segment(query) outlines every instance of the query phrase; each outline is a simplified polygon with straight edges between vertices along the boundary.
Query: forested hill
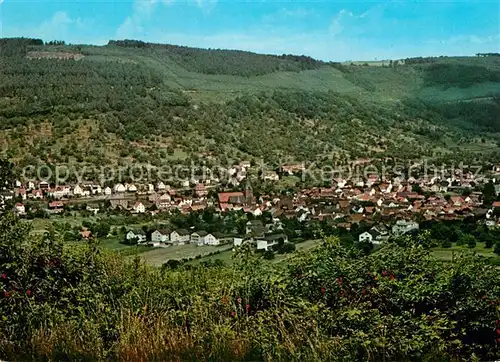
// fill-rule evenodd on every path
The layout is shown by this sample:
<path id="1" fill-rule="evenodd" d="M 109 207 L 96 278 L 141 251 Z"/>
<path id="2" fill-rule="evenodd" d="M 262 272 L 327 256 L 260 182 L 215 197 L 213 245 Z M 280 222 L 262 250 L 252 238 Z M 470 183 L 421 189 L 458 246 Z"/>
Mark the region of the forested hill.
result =
<path id="1" fill-rule="evenodd" d="M 0 143 L 2 152 L 21 163 L 46 162 L 54 163 L 115 162 L 125 159 L 141 162 L 189 161 L 208 155 L 224 160 L 263 158 L 273 161 L 287 157 L 296 160 L 322 160 L 393 156 L 406 157 L 445 155 L 462 150 L 492 154 L 496 152 L 500 128 L 500 57 L 490 53 L 474 57 L 415 58 L 383 62 L 334 63 L 318 61 L 306 56 L 257 54 L 243 51 L 203 49 L 140 42 L 131 40 L 111 41 L 105 46 L 66 45 L 62 42 L 45 43 L 37 39 L 0 39 Z"/>

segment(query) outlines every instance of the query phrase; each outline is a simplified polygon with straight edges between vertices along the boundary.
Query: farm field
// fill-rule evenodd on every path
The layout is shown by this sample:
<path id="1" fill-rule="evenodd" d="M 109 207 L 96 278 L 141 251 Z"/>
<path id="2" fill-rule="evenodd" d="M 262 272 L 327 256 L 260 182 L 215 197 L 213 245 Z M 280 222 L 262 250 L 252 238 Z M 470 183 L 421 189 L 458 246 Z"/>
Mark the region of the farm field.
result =
<path id="1" fill-rule="evenodd" d="M 196 265 L 202 262 L 220 260 L 226 264 L 232 264 L 233 249 L 231 248 L 226 250 L 222 251 L 218 254 L 206 256 L 199 259 L 195 259 L 187 263 L 192 265 Z M 296 244 L 296 252 L 305 252 L 309 251 L 320 244 L 321 240 L 307 240 Z M 294 255 L 294 253 L 289 254 L 276 254 L 275 258 L 270 262 L 274 263 L 278 263 L 282 262 L 286 260 Z"/>
<path id="2" fill-rule="evenodd" d="M 459 246 L 454 244 L 449 248 L 444 248 L 440 247 L 432 249 L 432 255 L 439 259 L 443 261 L 452 261 L 454 257 L 457 253 L 467 251 L 486 258 L 491 259 L 491 262 L 497 264 L 497 261 L 500 261 L 500 257 L 496 256 L 493 251 L 493 248 L 485 248 L 484 243 L 478 243 L 474 249 L 471 249 L 466 246 Z"/>
<path id="3" fill-rule="evenodd" d="M 217 251 L 221 251 L 221 254 L 232 249 L 232 246 L 218 246 L 220 247 L 212 246 L 199 246 L 192 244 L 187 244 L 185 245 L 171 246 L 164 248 L 157 248 L 140 254 L 140 257 L 148 264 L 159 266 L 172 259 L 178 260 L 190 258 L 193 258 L 199 255 L 205 255 Z"/>

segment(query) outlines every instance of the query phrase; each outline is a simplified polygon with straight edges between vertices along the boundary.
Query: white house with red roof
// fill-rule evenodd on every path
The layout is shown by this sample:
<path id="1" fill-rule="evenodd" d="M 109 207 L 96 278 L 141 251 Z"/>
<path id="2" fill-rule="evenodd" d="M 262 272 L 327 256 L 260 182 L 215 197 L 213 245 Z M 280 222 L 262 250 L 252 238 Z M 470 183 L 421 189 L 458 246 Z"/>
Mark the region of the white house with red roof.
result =
<path id="1" fill-rule="evenodd" d="M 195 187 L 195 192 L 196 196 L 201 197 L 207 195 L 207 191 L 205 185 L 201 183 L 198 183 Z"/>
<path id="2" fill-rule="evenodd" d="M 26 213 L 25 205 L 21 203 L 16 203 L 15 205 L 14 212 L 20 215 L 22 215 Z"/>
<path id="3" fill-rule="evenodd" d="M 16 191 L 16 196 L 19 196 L 23 199 L 21 200 L 26 200 L 27 196 L 27 192 L 25 188 L 22 187 L 20 188 Z"/>
<path id="4" fill-rule="evenodd" d="M 136 213 L 145 213 L 146 210 L 144 204 L 141 202 L 137 202 L 134 204 L 133 211 Z"/>
<path id="5" fill-rule="evenodd" d="M 37 190 L 32 190 L 31 197 L 35 199 L 41 199 L 43 198 L 43 194 L 42 190 L 36 189 Z"/>

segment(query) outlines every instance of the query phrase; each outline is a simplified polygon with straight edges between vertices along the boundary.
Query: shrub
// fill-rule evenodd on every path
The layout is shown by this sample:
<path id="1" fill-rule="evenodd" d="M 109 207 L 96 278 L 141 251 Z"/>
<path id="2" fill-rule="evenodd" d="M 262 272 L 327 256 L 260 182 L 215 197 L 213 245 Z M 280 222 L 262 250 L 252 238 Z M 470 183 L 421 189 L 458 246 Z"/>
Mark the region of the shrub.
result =
<path id="1" fill-rule="evenodd" d="M 496 333 L 500 295 L 500 271 L 466 250 L 447 264 L 434 259 L 428 250 L 410 240 L 404 245 L 389 244 L 368 255 L 353 247 L 346 247 L 333 238 L 307 253 L 288 258 L 286 266 L 262 262 L 260 255 L 244 244 L 235 252 L 232 266 L 222 266 L 218 260 L 201 266 L 177 268 L 178 262 L 169 262 L 161 269 L 144 265 L 139 258 L 130 259 L 100 249 L 93 243 L 81 244 L 66 249 L 51 233 L 31 241 L 28 225 L 9 215 L 0 219 L 0 333 L 0 358 L 10 360 L 346 360 L 492 360 L 498 358 Z"/>

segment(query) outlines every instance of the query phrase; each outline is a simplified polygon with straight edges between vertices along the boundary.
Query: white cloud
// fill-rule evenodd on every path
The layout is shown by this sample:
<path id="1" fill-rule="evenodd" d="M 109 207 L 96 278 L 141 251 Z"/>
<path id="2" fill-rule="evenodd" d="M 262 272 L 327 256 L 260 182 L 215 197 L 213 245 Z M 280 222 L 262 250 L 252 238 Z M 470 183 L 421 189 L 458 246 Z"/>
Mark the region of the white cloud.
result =
<path id="1" fill-rule="evenodd" d="M 116 32 L 116 37 L 119 39 L 132 38 L 136 38 L 140 36 L 144 32 L 143 23 L 147 21 L 151 16 L 153 14 L 156 7 L 159 2 L 163 4 L 168 6 L 173 4 L 175 0 L 135 0 L 133 4 L 132 14 L 129 16 L 127 16 L 119 27 Z"/>
<path id="2" fill-rule="evenodd" d="M 64 40 L 64 38 L 68 36 L 70 28 L 76 27 L 81 28 L 83 27 L 83 21 L 80 19 L 72 19 L 65 11 L 59 11 L 54 13 L 50 19 L 44 21 L 39 25 L 33 28 L 23 28 L 16 31 L 22 36 L 34 36 L 42 38 L 46 40 Z"/>
<path id="3" fill-rule="evenodd" d="M 28 26 L 1 28 L 1 36 L 6 37 L 31 37 L 43 39 L 44 41 L 57 40 L 62 40 L 71 43 L 103 45 L 107 43 L 108 39 L 99 37 L 97 38 L 88 31 L 88 29 L 93 29 L 96 25 L 93 19 L 72 18 L 69 14 L 63 11 L 57 11 L 50 18 L 45 20 L 38 24 Z M 0 21 L 0 26 L 3 24 Z"/>
<path id="4" fill-rule="evenodd" d="M 344 9 L 343 9 L 339 11 L 339 12 L 333 19 L 330 26 L 330 33 L 334 36 L 336 36 L 342 33 L 344 29 L 343 20 L 346 17 L 354 17 L 353 13 Z"/>

